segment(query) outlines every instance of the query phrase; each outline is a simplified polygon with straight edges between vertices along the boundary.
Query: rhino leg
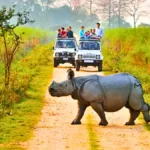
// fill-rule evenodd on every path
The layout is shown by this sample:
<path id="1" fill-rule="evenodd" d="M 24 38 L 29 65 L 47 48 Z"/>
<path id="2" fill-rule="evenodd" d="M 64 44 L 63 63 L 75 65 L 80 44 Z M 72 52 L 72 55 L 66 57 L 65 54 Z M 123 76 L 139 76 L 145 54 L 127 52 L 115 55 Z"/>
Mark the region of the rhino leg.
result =
<path id="1" fill-rule="evenodd" d="M 101 120 L 102 121 L 98 124 L 101 125 L 106 126 L 108 123 L 105 117 L 105 115 L 102 105 L 99 103 L 93 102 L 90 104 L 91 106 L 96 112 L 99 116 Z"/>
<path id="2" fill-rule="evenodd" d="M 78 102 L 78 112 L 76 117 L 71 124 L 73 125 L 77 124 L 81 124 L 81 121 L 80 121 L 82 118 L 87 107 L 87 105 L 81 104 Z"/>
<path id="3" fill-rule="evenodd" d="M 132 109 L 129 109 L 130 113 L 130 117 L 129 121 L 124 125 L 135 125 L 135 122 L 134 122 L 139 115 L 140 113 L 140 111 L 136 111 Z"/>

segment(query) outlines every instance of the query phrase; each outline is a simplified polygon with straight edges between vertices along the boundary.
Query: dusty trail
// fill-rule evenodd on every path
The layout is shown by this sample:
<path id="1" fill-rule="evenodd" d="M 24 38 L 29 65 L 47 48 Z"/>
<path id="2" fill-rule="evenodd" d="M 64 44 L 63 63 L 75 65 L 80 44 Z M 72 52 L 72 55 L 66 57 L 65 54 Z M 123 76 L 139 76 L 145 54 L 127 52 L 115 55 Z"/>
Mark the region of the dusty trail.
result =
<path id="1" fill-rule="evenodd" d="M 41 120 L 35 129 L 35 137 L 29 142 L 25 143 L 25 147 L 29 150 L 91 150 L 91 144 L 90 138 L 88 132 L 88 123 L 89 125 L 88 116 L 90 115 L 92 120 L 90 123 L 90 127 L 95 134 L 96 132 L 96 136 L 95 143 L 100 146 L 96 150 L 104 149 L 105 150 L 134 150 L 132 149 L 141 150 L 150 150 L 150 133 L 145 130 L 142 123 L 136 120 L 136 126 L 128 127 L 123 124 L 128 120 L 129 116 L 128 110 L 124 108 L 124 109 L 115 113 L 106 113 L 106 115 L 109 125 L 105 127 L 98 126 L 99 118 L 95 112 L 90 108 L 87 109 L 85 114 L 82 120 L 82 125 L 76 125 L 74 126 L 70 124 L 75 117 L 77 112 L 77 102 L 69 97 L 54 98 L 50 96 L 47 92 L 46 95 L 45 106 L 42 112 L 42 116 Z M 57 81 L 61 81 L 66 79 L 66 70 L 69 69 L 64 67 L 60 67 L 54 70 L 54 77 L 53 79 Z M 76 72 L 76 76 L 80 76 L 92 74 L 101 74 L 96 72 L 98 68 L 88 68 L 90 69 L 81 70 L 80 72 Z"/>

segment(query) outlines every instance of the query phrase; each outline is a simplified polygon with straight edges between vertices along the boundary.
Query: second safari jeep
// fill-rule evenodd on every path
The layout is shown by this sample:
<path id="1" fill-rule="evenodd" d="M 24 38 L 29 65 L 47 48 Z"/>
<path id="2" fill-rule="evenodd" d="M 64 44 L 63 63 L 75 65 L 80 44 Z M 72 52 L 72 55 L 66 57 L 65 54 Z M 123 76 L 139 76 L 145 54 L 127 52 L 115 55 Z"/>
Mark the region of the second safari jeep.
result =
<path id="1" fill-rule="evenodd" d="M 98 71 L 102 71 L 102 67 L 103 57 L 101 49 L 101 44 L 99 39 L 90 39 L 86 40 L 84 39 L 80 39 L 79 41 L 79 45 L 75 58 L 76 67 L 76 71 L 79 71 L 81 66 L 85 67 L 90 66 L 96 66 L 98 67 Z"/>

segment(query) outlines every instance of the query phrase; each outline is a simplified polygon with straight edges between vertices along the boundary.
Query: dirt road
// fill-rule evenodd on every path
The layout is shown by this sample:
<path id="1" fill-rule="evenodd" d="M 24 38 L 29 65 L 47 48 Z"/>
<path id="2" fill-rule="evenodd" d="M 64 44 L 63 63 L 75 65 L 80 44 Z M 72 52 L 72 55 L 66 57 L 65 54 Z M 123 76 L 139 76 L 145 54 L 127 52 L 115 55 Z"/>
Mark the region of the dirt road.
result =
<path id="1" fill-rule="evenodd" d="M 107 120 L 109 121 L 109 126 L 105 127 L 98 126 L 99 118 L 95 112 L 90 108 L 87 109 L 85 115 L 82 120 L 82 125 L 69 125 L 75 117 L 77 112 L 77 102 L 70 97 L 52 98 L 47 91 L 45 101 L 45 106 L 42 112 L 42 116 L 41 120 L 37 126 L 35 130 L 35 137 L 31 141 L 27 142 L 25 147 L 29 150 L 91 150 L 89 149 L 96 150 L 135 150 L 133 149 L 140 150 L 150 150 L 150 133 L 144 129 L 143 123 L 136 121 L 136 126 L 131 126 L 129 127 L 123 125 L 128 120 L 129 116 L 128 110 L 124 108 L 124 109 L 115 113 L 106 113 Z M 66 70 L 69 69 L 64 67 L 60 67 L 54 70 L 54 80 L 61 81 L 66 79 Z M 103 74 L 101 73 L 97 73 L 97 68 L 87 68 L 80 71 L 81 72 L 76 72 L 76 76 L 82 76 L 92 74 Z"/>

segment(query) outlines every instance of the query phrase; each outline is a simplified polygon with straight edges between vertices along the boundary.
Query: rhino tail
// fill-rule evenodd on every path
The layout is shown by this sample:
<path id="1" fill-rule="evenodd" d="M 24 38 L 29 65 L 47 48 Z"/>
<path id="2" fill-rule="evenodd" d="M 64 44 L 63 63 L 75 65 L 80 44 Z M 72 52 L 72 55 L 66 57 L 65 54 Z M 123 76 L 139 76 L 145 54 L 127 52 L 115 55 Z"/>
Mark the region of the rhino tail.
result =
<path id="1" fill-rule="evenodd" d="M 148 111 L 150 112 L 150 105 L 148 104 L 147 103 L 148 107 Z"/>
<path id="2" fill-rule="evenodd" d="M 150 105 L 144 102 L 144 104 L 141 110 L 143 114 L 145 122 L 148 123 L 150 122 L 150 116 L 149 111 L 150 113 Z"/>

